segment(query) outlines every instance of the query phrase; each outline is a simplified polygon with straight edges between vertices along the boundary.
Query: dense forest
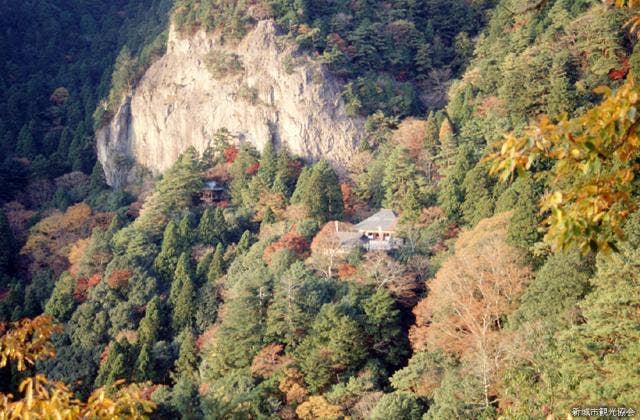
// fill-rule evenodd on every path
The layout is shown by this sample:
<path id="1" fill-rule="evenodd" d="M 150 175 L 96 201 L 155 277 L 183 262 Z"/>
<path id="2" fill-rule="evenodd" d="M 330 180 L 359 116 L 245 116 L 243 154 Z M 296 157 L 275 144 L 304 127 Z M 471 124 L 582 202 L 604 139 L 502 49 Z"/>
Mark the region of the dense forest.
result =
<path id="1" fill-rule="evenodd" d="M 635 30 L 640 21 L 637 1 L 547 0 L 240 1 L 198 0 L 115 2 L 43 1 L 5 4 L 0 12 L 0 151 L 0 388 L 2 417 L 15 418 L 35 413 L 71 418 L 158 418 L 413 419 L 623 417 L 640 410 L 640 245 L 638 104 L 640 92 L 633 76 L 640 71 L 640 54 Z M 310 162 L 268 143 L 261 152 L 222 129 L 203 154 L 190 147 L 174 165 L 142 192 L 110 189 L 95 156 L 93 130 L 108 121 L 124 95 L 164 50 L 169 22 L 186 36 L 199 31 L 217 31 L 234 43 L 262 19 L 274 19 L 282 36 L 295 40 L 305 54 L 323 63 L 341 82 L 349 114 L 365 119 L 365 136 L 344 174 L 324 161 Z M 398 216 L 395 234 L 402 244 L 385 252 L 344 246 L 340 235 L 383 208 Z M 224 186 L 224 196 L 211 203 L 199 198 L 207 179 Z M 615 406 L 617 415 L 585 413 L 582 409 Z"/>

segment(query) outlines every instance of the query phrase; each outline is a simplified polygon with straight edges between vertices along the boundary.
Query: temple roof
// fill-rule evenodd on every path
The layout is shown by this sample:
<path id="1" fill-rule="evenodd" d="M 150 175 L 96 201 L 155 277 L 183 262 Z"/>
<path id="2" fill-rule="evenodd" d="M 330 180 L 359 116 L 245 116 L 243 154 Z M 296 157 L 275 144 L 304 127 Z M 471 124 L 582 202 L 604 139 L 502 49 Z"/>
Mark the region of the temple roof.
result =
<path id="1" fill-rule="evenodd" d="M 358 224 L 354 227 L 359 231 L 395 231 L 397 226 L 397 217 L 391 209 L 381 209 L 376 213 Z"/>

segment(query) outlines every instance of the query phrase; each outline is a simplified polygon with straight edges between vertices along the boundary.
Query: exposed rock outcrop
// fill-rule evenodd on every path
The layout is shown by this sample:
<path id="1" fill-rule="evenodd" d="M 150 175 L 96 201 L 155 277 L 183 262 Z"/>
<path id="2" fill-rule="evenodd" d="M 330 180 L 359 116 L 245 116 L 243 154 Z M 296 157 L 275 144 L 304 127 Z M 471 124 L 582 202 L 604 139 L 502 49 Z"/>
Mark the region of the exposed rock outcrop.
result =
<path id="1" fill-rule="evenodd" d="M 224 127 L 242 142 L 250 142 L 260 150 L 271 140 L 277 147 L 285 143 L 293 154 L 312 160 L 325 158 L 341 169 L 349 159 L 362 136 L 362 120 L 347 117 L 339 85 L 325 67 L 299 52 L 293 42 L 277 35 L 273 21 L 260 21 L 252 31 L 236 45 L 231 46 L 221 40 L 220 36 L 202 31 L 183 37 L 172 28 L 168 39 L 167 54 L 148 69 L 131 94 L 127 96 L 111 122 L 96 132 L 98 155 L 110 185 L 118 187 L 131 182 L 136 167 L 143 166 L 156 175 L 171 166 L 182 152 L 190 146 L 204 151 L 218 130 Z"/>

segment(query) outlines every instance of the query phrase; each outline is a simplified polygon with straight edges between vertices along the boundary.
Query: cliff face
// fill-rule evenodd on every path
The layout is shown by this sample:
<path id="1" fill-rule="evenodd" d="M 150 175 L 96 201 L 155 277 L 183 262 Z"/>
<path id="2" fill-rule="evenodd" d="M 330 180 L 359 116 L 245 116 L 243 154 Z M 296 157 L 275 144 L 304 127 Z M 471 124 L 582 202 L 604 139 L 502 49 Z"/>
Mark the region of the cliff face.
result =
<path id="1" fill-rule="evenodd" d="M 300 54 L 293 43 L 277 36 L 273 21 L 261 21 L 239 44 L 231 46 L 221 41 L 220 36 L 198 32 L 184 38 L 171 29 L 166 54 L 149 68 L 132 93 L 126 97 L 112 121 L 96 132 L 98 155 L 110 185 L 120 187 L 132 181 L 136 167 L 145 167 L 155 174 L 163 172 L 191 145 L 202 151 L 207 147 L 217 131 L 225 127 L 241 142 L 250 142 L 260 150 L 271 140 L 277 147 L 285 143 L 293 154 L 312 160 L 325 158 L 341 169 L 348 161 L 362 135 L 362 120 L 346 117 L 339 85 L 323 66 Z"/>

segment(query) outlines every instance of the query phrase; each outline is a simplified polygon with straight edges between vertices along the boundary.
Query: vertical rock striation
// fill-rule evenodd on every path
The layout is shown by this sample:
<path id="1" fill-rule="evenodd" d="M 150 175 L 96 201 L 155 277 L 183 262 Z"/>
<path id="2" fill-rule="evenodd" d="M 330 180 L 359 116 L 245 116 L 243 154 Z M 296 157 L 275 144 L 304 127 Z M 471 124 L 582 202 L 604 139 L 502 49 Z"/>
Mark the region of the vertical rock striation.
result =
<path id="1" fill-rule="evenodd" d="M 327 159 L 338 168 L 344 167 L 362 137 L 362 120 L 348 117 L 340 93 L 340 85 L 324 67 L 298 51 L 293 42 L 278 36 L 273 21 L 260 21 L 252 31 L 235 46 L 222 42 L 221 36 L 200 31 L 184 37 L 171 28 L 166 54 L 149 68 L 136 87 L 125 99 L 111 122 L 96 132 L 98 155 L 110 185 L 120 187 L 132 181 L 136 167 L 145 167 L 155 174 L 163 173 L 189 145 L 203 152 L 219 129 L 226 128 L 241 142 L 249 142 L 261 150 L 269 140 L 277 146 L 286 144 L 292 153 L 310 160 Z"/>

